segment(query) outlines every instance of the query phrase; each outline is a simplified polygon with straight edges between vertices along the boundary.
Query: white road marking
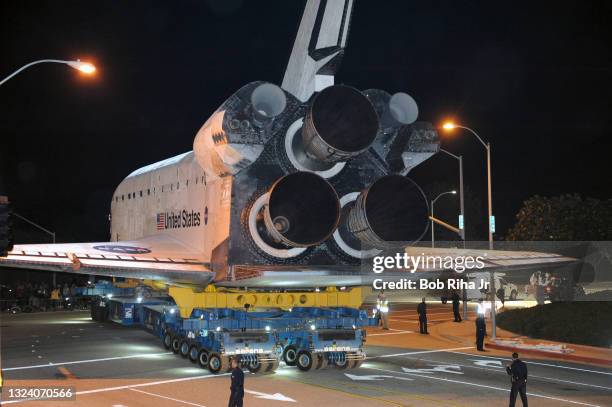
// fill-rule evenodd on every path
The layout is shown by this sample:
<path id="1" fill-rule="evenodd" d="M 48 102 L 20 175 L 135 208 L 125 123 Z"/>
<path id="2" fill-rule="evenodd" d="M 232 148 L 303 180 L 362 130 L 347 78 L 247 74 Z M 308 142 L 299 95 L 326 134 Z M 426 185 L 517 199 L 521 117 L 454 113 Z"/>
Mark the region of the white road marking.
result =
<path id="1" fill-rule="evenodd" d="M 589 373 L 594 373 L 606 375 L 611 375 L 612 377 L 612 372 L 605 372 L 596 370 L 592 370 L 567 366 L 537 362 L 529 361 L 529 364 L 545 366 L 572 370 L 588 372 Z M 477 355 L 479 357 L 509 361 L 511 360 L 510 358 L 496 357 L 491 356 Z M 451 351 L 449 350 L 450 353 L 454 353 L 459 354 L 471 356 L 477 356 L 472 354 L 461 352 Z"/>
<path id="2" fill-rule="evenodd" d="M 381 333 L 371 334 L 367 334 L 367 337 L 378 336 L 392 335 L 405 334 L 414 333 L 414 331 L 400 330 L 395 329 L 389 329 L 396 332 Z"/>
<path id="3" fill-rule="evenodd" d="M 279 401 L 292 402 L 296 403 L 296 400 L 290 398 L 280 393 L 269 394 L 252 390 L 244 389 L 244 392 L 250 394 L 254 395 L 257 398 L 272 400 Z"/>
<path id="4" fill-rule="evenodd" d="M 499 387 L 486 385 L 482 384 L 463 381 L 432 376 L 426 376 L 427 380 L 436 380 L 453 383 L 496 390 L 505 392 L 509 393 L 508 389 Z M 577 401 L 560 398 L 556 397 L 533 393 L 528 392 L 527 395 L 534 397 L 544 398 L 546 399 L 564 402 L 567 403 L 581 405 L 591 407 L 600 407 L 602 406 Z M 377 368 L 371 367 L 362 367 L 362 368 L 381 371 L 397 374 L 405 374 L 411 376 L 415 376 L 421 378 L 424 377 L 419 374 L 409 373 Z"/>
<path id="5" fill-rule="evenodd" d="M 74 394 L 79 395 L 90 394 L 113 391 L 152 386 L 163 384 L 180 382 L 187 381 L 217 377 L 229 376 L 229 373 L 225 373 L 223 374 L 212 374 L 186 377 L 182 378 L 165 380 L 161 381 L 148 382 L 130 385 L 119 386 L 103 388 L 82 391 L 78 391 Z M 8 404 L 18 403 L 28 401 L 33 401 L 30 399 L 24 399 L 20 400 L 3 401 L 3 405 Z"/>
<path id="6" fill-rule="evenodd" d="M 458 348 L 454 348 L 434 350 L 418 351 L 393 354 L 374 356 L 368 357 L 365 359 L 372 359 L 385 358 L 403 356 L 419 354 L 423 354 L 434 353 L 454 351 L 459 350 L 471 349 L 474 347 L 462 347 Z"/>
<path id="7" fill-rule="evenodd" d="M 482 360 L 478 359 L 468 359 L 470 360 L 477 366 L 484 367 L 503 368 L 501 360 L 492 360 L 486 359 Z"/>
<path id="8" fill-rule="evenodd" d="M 189 405 L 197 407 L 206 407 L 206 406 L 182 400 L 169 397 L 161 395 L 155 393 L 147 392 L 142 390 L 134 389 L 128 389 L 135 392 L 137 392 L 164 399 L 174 401 L 180 403 Z"/>
<path id="9" fill-rule="evenodd" d="M 354 381 L 381 381 L 385 379 L 386 378 L 390 378 L 394 379 L 401 380 L 413 381 L 415 379 L 409 378 L 405 378 L 396 376 L 386 375 L 355 375 L 347 373 L 344 375 Z"/>
<path id="10" fill-rule="evenodd" d="M 127 359 L 138 358 L 143 358 L 159 356 L 166 355 L 171 355 L 173 352 L 165 352 L 163 353 L 145 354 L 129 355 L 125 356 L 104 358 L 94 359 L 75 361 L 61 362 L 51 363 L 36 365 L 15 367 L 7 368 L 3 368 L 2 371 L 10 371 L 30 369 L 67 365 L 88 363 L 92 363 L 108 361 Z"/>
<path id="11" fill-rule="evenodd" d="M 593 384 L 577 382 L 555 378 L 546 377 L 537 375 L 529 374 L 529 378 L 534 378 L 553 381 L 571 384 L 597 388 L 608 390 L 612 390 L 611 387 L 602 386 Z M 500 360 L 492 360 L 489 362 L 495 362 L 499 363 L 499 366 L 492 366 L 496 369 L 488 368 L 490 367 L 473 366 L 461 364 L 456 364 L 462 367 L 482 370 L 499 373 L 506 374 L 505 370 L 500 370 L 496 368 L 502 368 Z M 435 363 L 443 363 L 435 360 L 416 358 L 409 358 L 412 359 L 426 362 Z"/>
<path id="12" fill-rule="evenodd" d="M 438 365 L 431 368 L 415 369 L 411 369 L 403 367 L 402 366 L 402 370 L 406 373 L 421 374 L 431 374 L 439 372 L 444 373 L 461 374 L 461 375 L 465 374 L 461 371 L 461 367 L 458 365 Z"/>

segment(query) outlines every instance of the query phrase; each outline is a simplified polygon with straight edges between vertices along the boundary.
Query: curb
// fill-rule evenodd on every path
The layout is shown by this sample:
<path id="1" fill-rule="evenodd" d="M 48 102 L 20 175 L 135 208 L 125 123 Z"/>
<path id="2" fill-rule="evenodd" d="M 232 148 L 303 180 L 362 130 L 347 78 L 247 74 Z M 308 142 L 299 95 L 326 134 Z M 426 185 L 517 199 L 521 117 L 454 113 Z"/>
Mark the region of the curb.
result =
<path id="1" fill-rule="evenodd" d="M 492 349 L 512 351 L 514 352 L 516 351 L 522 353 L 540 356 L 552 357 L 558 359 L 570 361 L 582 362 L 591 364 L 595 364 L 607 366 L 612 366 L 612 360 L 605 359 L 601 359 L 590 357 L 570 354 L 556 353 L 539 350 L 531 349 L 526 349 L 515 347 L 500 345 L 492 343 L 487 342 L 485 346 Z"/>

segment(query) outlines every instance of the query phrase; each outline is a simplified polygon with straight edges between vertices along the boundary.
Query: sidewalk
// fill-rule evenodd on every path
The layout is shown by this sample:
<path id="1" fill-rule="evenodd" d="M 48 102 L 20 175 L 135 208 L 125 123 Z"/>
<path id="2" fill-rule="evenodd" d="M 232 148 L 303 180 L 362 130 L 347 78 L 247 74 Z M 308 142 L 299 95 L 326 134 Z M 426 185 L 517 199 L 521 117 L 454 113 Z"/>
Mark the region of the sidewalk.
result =
<path id="1" fill-rule="evenodd" d="M 562 345 L 574 351 L 567 353 L 553 352 L 537 349 L 527 349 L 511 347 L 507 343 L 501 344 L 493 343 L 489 337 L 485 337 L 485 346 L 486 352 L 478 352 L 475 348 L 475 314 L 469 313 L 469 320 L 458 323 L 452 322 L 452 315 L 439 315 L 430 317 L 428 327 L 429 335 L 419 335 L 418 322 L 415 316 L 402 312 L 390 312 L 390 330 L 386 331 L 379 328 L 367 328 L 366 344 L 374 346 L 387 346 L 405 348 L 415 348 L 428 350 L 441 349 L 451 349 L 463 352 L 483 355 L 509 357 L 512 352 L 550 360 L 560 360 L 607 367 L 612 367 L 612 349 L 608 349 L 596 347 L 529 338 L 522 336 L 497 328 L 497 341 L 519 340 L 525 345 L 532 346 L 540 344 L 553 345 Z M 487 331 L 490 336 L 491 330 L 490 321 L 487 321 Z"/>

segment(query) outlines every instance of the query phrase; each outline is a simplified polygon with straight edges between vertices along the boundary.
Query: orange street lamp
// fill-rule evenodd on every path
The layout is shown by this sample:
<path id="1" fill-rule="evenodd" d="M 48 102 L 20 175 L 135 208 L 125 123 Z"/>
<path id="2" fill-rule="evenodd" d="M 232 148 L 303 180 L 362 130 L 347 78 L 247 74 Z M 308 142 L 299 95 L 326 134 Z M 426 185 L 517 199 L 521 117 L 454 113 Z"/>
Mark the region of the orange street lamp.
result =
<path id="1" fill-rule="evenodd" d="M 58 63 L 65 64 L 86 74 L 89 75 L 93 74 L 96 70 L 95 66 L 92 64 L 87 62 L 83 62 L 79 60 L 70 61 L 64 60 L 46 59 L 42 59 L 27 64 L 23 66 L 5 78 L 0 81 L 0 85 L 4 84 L 4 83 L 24 70 L 34 65 L 45 63 Z"/>
<path id="2" fill-rule="evenodd" d="M 475 136 L 485 148 L 487 153 L 487 167 L 488 189 L 488 216 L 489 234 L 488 232 L 489 249 L 492 250 L 493 246 L 494 220 L 492 212 L 492 201 L 491 178 L 491 146 L 489 142 L 485 143 L 481 137 L 472 129 L 449 121 L 444 123 L 442 127 L 444 130 L 449 131 L 457 128 L 466 130 Z"/>
<path id="3" fill-rule="evenodd" d="M 492 212 L 492 201 L 491 178 L 491 146 L 489 142 L 485 143 L 479 135 L 472 129 L 449 121 L 443 124 L 443 129 L 449 131 L 458 128 L 466 130 L 476 137 L 485 148 L 487 153 L 487 170 L 488 192 L 488 213 L 489 217 L 488 221 L 489 229 L 489 249 L 492 250 L 493 246 L 494 218 Z M 490 289 L 492 301 L 491 302 L 491 315 L 492 335 L 492 339 L 496 339 L 496 328 L 495 297 L 496 293 L 494 272 L 490 272 Z"/>

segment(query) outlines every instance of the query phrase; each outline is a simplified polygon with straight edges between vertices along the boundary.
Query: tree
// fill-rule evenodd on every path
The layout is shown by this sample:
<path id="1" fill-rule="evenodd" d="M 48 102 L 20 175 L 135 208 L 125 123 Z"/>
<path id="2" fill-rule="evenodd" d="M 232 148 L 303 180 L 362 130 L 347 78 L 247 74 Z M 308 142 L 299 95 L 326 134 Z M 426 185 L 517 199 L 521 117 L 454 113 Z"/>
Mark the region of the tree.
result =
<path id="1" fill-rule="evenodd" d="M 517 223 L 508 231 L 507 240 L 518 241 L 577 241 L 612 240 L 612 199 L 606 200 L 600 200 L 592 198 L 583 198 L 576 194 L 572 195 L 568 194 L 550 198 L 538 196 L 534 196 L 525 201 L 517 216 Z"/>

